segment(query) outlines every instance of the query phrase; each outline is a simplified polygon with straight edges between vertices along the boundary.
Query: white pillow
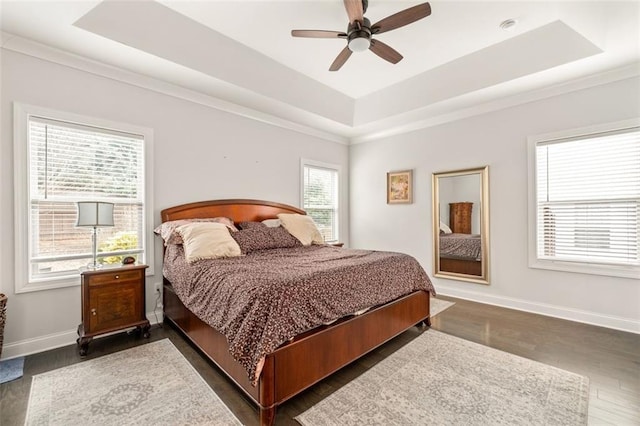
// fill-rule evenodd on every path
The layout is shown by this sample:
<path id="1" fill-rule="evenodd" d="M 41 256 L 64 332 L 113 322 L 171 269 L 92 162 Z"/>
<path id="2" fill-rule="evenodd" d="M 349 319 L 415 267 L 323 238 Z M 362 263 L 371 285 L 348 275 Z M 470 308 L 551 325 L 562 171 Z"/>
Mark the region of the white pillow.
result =
<path id="1" fill-rule="evenodd" d="M 452 232 L 452 231 L 449 226 L 448 226 L 444 223 L 441 220 L 440 223 L 440 231 L 444 232 L 446 234 L 451 234 Z"/>
<path id="2" fill-rule="evenodd" d="M 283 226 L 287 231 L 301 242 L 305 246 L 309 246 L 312 244 L 324 244 L 324 240 L 321 234 L 313 220 L 310 216 L 297 214 L 288 214 L 282 213 L 277 215 L 281 221 Z"/>
<path id="3" fill-rule="evenodd" d="M 220 223 L 198 222 L 179 226 L 176 230 L 182 237 L 185 251 L 185 256 L 188 263 L 192 263 L 198 260 L 240 256 L 241 252 L 240 248 L 236 241 L 232 238 L 226 225 Z"/>
<path id="4" fill-rule="evenodd" d="M 280 219 L 267 219 L 262 221 L 262 223 L 266 226 L 272 228 L 276 228 L 282 225 L 282 223 Z"/>

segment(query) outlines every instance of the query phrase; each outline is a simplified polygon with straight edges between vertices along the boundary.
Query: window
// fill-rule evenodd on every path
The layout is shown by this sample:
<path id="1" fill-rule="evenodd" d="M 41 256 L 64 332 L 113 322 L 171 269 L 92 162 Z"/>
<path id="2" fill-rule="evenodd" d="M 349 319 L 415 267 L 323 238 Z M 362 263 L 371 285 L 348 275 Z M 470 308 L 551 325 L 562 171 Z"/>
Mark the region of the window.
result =
<path id="1" fill-rule="evenodd" d="M 339 192 L 339 167 L 320 163 L 302 160 L 302 208 L 313 218 L 326 242 L 334 242 L 338 241 L 338 232 L 339 212 L 338 208 Z"/>
<path id="2" fill-rule="evenodd" d="M 638 277 L 640 272 L 640 127 L 638 123 L 624 125 L 620 124 L 556 137 L 550 136 L 530 139 L 533 158 L 532 168 L 534 172 L 533 201 L 533 253 L 531 266 L 553 269 L 609 275 Z"/>
<path id="3" fill-rule="evenodd" d="M 145 151 L 150 142 L 149 130 L 134 129 L 127 125 L 100 123 L 96 120 L 32 107 L 16 105 L 16 182 L 25 182 L 24 186 L 16 189 L 21 200 L 16 202 L 16 252 L 24 255 L 16 258 L 17 268 L 16 293 L 78 284 L 78 270 L 92 261 L 91 229 L 75 227 L 78 201 L 102 201 L 114 203 L 114 227 L 97 228 L 98 262 L 104 264 L 120 264 L 124 256 L 132 256 L 145 263 L 151 262 L 146 226 L 150 204 L 145 197 L 146 171 Z"/>

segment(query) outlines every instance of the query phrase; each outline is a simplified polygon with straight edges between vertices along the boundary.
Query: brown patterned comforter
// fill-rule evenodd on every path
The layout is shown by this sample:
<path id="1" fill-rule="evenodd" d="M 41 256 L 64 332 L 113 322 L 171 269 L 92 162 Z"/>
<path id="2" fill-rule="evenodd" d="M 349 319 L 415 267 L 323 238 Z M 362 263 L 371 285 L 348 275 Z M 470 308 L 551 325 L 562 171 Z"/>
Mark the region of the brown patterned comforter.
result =
<path id="1" fill-rule="evenodd" d="M 451 234 L 440 234 L 440 239 L 439 243 L 440 247 L 440 257 L 445 258 L 481 261 L 481 239 L 479 234 L 467 234 L 453 233 Z"/>
<path id="2" fill-rule="evenodd" d="M 361 310 L 386 303 L 417 290 L 427 291 L 435 295 L 435 291 L 425 271 L 413 257 L 397 253 L 345 249 L 329 246 L 316 246 L 261 250 L 242 257 L 198 261 L 190 265 L 186 262 L 181 244 L 166 247 L 163 272 L 183 304 L 202 320 L 223 334 L 228 339 L 231 355 L 245 367 L 253 384 L 257 382 L 266 355 L 293 337 L 318 326 Z"/>

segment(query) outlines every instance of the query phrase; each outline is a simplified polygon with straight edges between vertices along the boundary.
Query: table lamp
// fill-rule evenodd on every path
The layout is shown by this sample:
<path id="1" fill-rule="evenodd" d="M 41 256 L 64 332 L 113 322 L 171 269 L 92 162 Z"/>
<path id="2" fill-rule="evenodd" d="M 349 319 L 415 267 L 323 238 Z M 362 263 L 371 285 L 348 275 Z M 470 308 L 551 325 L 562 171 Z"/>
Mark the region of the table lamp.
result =
<path id="1" fill-rule="evenodd" d="M 77 221 L 76 226 L 81 227 L 93 227 L 92 238 L 92 243 L 93 263 L 86 266 L 90 269 L 97 269 L 101 267 L 97 262 L 97 228 L 99 227 L 114 226 L 114 217 L 113 213 L 114 207 L 113 203 L 93 201 L 83 201 L 81 202 L 77 202 Z"/>

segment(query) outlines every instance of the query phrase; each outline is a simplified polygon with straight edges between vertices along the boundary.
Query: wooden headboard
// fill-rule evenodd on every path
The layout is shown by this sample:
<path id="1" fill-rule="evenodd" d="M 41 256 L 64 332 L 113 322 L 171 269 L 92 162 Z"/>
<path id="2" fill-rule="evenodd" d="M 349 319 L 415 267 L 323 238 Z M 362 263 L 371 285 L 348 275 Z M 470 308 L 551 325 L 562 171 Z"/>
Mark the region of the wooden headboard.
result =
<path id="1" fill-rule="evenodd" d="M 227 199 L 225 200 L 217 200 L 197 202 L 185 204 L 168 208 L 161 211 L 161 218 L 162 222 L 181 219 L 224 217 L 228 217 L 237 223 L 245 221 L 261 221 L 266 219 L 275 218 L 280 213 L 290 213 L 307 214 L 304 210 L 288 205 L 266 201 L 246 199 Z"/>

